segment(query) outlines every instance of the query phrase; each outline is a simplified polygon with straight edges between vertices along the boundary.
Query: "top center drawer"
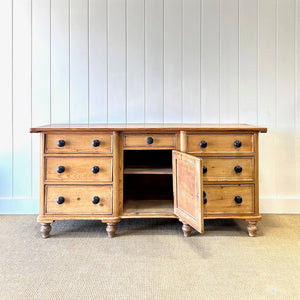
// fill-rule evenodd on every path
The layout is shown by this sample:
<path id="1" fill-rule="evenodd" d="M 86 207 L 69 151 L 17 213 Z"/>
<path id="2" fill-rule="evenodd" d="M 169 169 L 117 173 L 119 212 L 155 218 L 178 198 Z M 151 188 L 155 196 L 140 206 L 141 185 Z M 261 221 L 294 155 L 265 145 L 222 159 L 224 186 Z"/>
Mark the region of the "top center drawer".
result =
<path id="1" fill-rule="evenodd" d="M 54 134 L 51 133 L 46 135 L 45 142 L 45 153 L 112 153 L 112 134 L 94 133 L 87 134 L 79 133 L 68 133 Z"/>
<path id="2" fill-rule="evenodd" d="M 139 134 L 127 133 L 129 134 L 124 134 L 123 145 L 124 148 L 150 149 L 175 149 L 176 147 L 176 134 L 156 134 L 151 133 L 147 134 Z"/>

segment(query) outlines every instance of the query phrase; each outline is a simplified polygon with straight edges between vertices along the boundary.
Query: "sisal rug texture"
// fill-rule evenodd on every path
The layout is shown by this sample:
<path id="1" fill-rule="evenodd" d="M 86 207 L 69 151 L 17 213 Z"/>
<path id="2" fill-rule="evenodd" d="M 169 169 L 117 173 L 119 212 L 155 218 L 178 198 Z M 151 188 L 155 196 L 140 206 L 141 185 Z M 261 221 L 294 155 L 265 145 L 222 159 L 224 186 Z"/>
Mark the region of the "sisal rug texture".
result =
<path id="1" fill-rule="evenodd" d="M 264 215 L 260 224 L 257 238 L 248 238 L 245 221 L 221 220 L 207 221 L 204 236 L 195 232 L 191 238 L 183 238 L 179 220 L 155 219 L 123 220 L 118 224 L 117 237 L 112 239 L 107 238 L 104 224 L 99 221 L 57 221 L 53 224 L 50 239 L 42 239 L 39 230 L 39 225 L 36 221 L 36 215 L 24 216 L 0 216 L 0 300 L 27 299 L 125 299 L 161 299 L 184 300 L 195 299 L 300 299 L 300 215 Z"/>

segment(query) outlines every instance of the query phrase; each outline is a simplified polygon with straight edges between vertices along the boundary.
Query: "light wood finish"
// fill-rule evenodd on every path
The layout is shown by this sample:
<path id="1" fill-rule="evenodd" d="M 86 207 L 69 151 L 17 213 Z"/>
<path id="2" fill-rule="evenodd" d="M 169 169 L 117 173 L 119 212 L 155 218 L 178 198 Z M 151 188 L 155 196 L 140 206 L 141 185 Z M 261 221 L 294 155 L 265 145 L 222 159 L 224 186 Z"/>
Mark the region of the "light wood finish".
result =
<path id="1" fill-rule="evenodd" d="M 191 131 L 201 133 L 214 133 L 212 132 L 224 133 L 233 132 L 238 133 L 249 132 L 247 133 L 256 132 L 267 132 L 267 128 L 263 127 L 245 124 L 207 124 L 177 123 L 114 123 L 103 123 L 101 124 L 53 124 L 36 127 L 30 129 L 30 133 L 39 132 L 56 132 L 54 133 L 62 132 L 75 133 L 82 132 L 87 133 L 120 131 L 121 132 L 138 132 L 136 131 L 147 133 L 169 132 L 171 131 L 173 132 L 182 130 L 185 131 Z"/>
<path id="2" fill-rule="evenodd" d="M 48 181 L 57 180 L 62 181 L 112 181 L 112 157 L 82 157 L 78 158 L 74 157 L 46 157 L 45 160 L 45 165 L 46 171 L 45 180 Z M 64 166 L 66 170 L 62 173 L 58 173 L 56 169 L 60 166 Z M 95 166 L 99 167 L 99 172 L 95 174 L 92 172 L 92 168 Z"/>
<path id="3" fill-rule="evenodd" d="M 41 223 L 42 236 L 49 237 L 52 222 L 56 220 L 100 220 L 107 225 L 108 237 L 114 237 L 116 230 L 116 223 L 125 218 L 180 218 L 185 236 L 190 236 L 192 227 L 202 233 L 204 228 L 204 219 L 225 218 L 244 219 L 248 224 L 248 232 L 250 236 L 256 236 L 257 224 L 261 217 L 259 213 L 258 172 L 258 132 L 266 132 L 266 128 L 242 124 L 237 125 L 201 124 L 89 124 L 87 125 L 50 125 L 31 129 L 31 132 L 41 132 L 41 161 L 40 214 L 37 221 Z M 100 204 L 92 204 L 92 197 L 96 192 L 100 194 Z M 57 139 L 64 139 L 67 144 L 63 147 L 57 147 Z M 65 196 L 65 202 L 60 205 L 56 202 L 59 196 Z M 201 140 L 206 140 L 208 146 L 202 149 L 199 145 Z M 100 140 L 100 146 L 94 148 L 92 144 L 94 139 Z M 237 173 L 233 168 L 239 164 L 243 169 L 241 173 Z M 57 173 L 57 166 L 65 166 L 65 172 Z M 235 140 L 241 141 L 243 145 L 239 148 L 233 145 Z M 93 174 L 92 166 L 99 166 L 99 173 Z M 207 202 L 203 205 L 203 181 Z M 242 197 L 242 203 L 238 204 L 235 200 L 236 195 Z M 147 144 L 147 137 L 153 137 L 153 144 Z M 203 175 L 202 162 L 208 172 Z M 176 153 L 172 164 L 172 150 Z"/>
<path id="4" fill-rule="evenodd" d="M 203 182 L 210 181 L 253 181 L 255 176 L 254 169 L 254 157 L 202 157 L 203 163 L 203 167 L 207 167 L 207 172 L 203 174 Z M 242 172 L 238 173 L 233 169 L 237 166 L 242 167 Z"/>
<path id="5" fill-rule="evenodd" d="M 53 134 L 51 133 L 46 135 L 45 146 L 45 153 L 106 153 L 112 153 L 112 134 L 95 134 L 90 133 L 90 134 L 75 133 L 69 134 L 71 133 L 67 133 Z M 61 147 L 58 146 L 57 143 L 60 139 L 65 141 L 65 146 Z M 100 146 L 94 147 L 92 143 L 94 140 L 98 140 L 100 142 Z"/>
<path id="6" fill-rule="evenodd" d="M 173 181 L 174 203 L 174 213 L 185 223 L 189 224 L 202 234 L 204 231 L 202 190 L 202 162 L 199 158 L 177 151 L 173 151 Z"/>
<path id="7" fill-rule="evenodd" d="M 231 154 L 238 153 L 254 153 L 253 140 L 253 134 L 187 134 L 187 153 L 197 153 L 201 154 L 206 153 L 233 153 Z M 200 145 L 201 140 L 207 142 L 207 146 L 203 149 Z M 235 141 L 241 141 L 241 147 L 235 147 L 234 144 Z"/>
<path id="8" fill-rule="evenodd" d="M 136 215 L 136 216 L 141 214 L 144 215 L 151 214 L 155 214 L 168 213 L 173 214 L 174 211 L 173 206 L 173 201 L 171 200 L 126 200 L 124 203 L 124 216 L 132 215 Z"/>
<path id="9" fill-rule="evenodd" d="M 162 168 L 156 167 L 158 168 L 152 167 L 150 168 L 125 168 L 124 170 L 124 174 L 172 174 L 172 168 Z"/>
<path id="10" fill-rule="evenodd" d="M 58 186 L 46 186 L 46 209 L 45 214 L 51 214 L 49 215 L 58 214 L 88 214 L 111 215 L 112 213 L 112 200 L 113 202 L 112 193 L 112 186 L 86 186 L 60 185 Z M 93 204 L 92 199 L 96 196 L 100 198 L 99 204 Z M 58 204 L 57 201 L 58 197 L 64 197 L 64 204 Z"/>
<path id="11" fill-rule="evenodd" d="M 204 214 L 214 214 L 218 215 L 223 214 L 254 214 L 254 192 L 255 190 L 254 185 L 205 185 L 204 183 L 203 190 L 206 194 L 207 203 L 204 206 Z M 242 197 L 242 203 L 238 204 L 235 200 L 236 195 Z"/>
<path id="12" fill-rule="evenodd" d="M 170 149 L 176 148 L 176 135 L 174 134 L 162 134 L 150 133 L 148 134 L 124 134 L 123 139 L 123 145 L 124 149 L 128 148 L 132 148 L 137 149 L 137 148 L 144 149 L 161 149 L 165 148 Z M 153 143 L 152 144 L 148 144 L 147 142 L 147 138 L 151 138 L 153 139 Z"/>

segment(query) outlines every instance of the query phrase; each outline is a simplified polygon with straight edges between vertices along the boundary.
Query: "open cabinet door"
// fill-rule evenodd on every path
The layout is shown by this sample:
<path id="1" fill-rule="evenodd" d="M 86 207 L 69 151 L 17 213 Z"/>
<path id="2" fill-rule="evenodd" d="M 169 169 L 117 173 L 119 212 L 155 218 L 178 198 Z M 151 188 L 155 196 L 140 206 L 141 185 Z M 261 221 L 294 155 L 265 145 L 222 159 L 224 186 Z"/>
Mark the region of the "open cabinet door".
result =
<path id="1" fill-rule="evenodd" d="M 202 161 L 200 158 L 177 151 L 173 151 L 172 155 L 173 163 L 173 181 L 174 203 L 174 212 L 182 222 L 188 224 L 199 232 L 204 233 L 203 208 L 202 175 Z"/>

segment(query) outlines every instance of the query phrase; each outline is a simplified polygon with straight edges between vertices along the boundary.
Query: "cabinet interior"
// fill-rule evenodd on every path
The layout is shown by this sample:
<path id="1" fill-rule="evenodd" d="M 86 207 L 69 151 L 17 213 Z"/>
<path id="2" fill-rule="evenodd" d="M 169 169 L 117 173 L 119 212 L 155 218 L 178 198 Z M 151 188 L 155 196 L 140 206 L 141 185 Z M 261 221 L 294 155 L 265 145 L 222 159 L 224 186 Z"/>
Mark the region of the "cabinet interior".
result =
<path id="1" fill-rule="evenodd" d="M 173 191 L 172 168 L 172 150 L 124 150 L 124 179 L 123 184 L 124 214 L 137 213 L 151 214 L 152 213 L 173 213 Z"/>

